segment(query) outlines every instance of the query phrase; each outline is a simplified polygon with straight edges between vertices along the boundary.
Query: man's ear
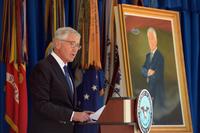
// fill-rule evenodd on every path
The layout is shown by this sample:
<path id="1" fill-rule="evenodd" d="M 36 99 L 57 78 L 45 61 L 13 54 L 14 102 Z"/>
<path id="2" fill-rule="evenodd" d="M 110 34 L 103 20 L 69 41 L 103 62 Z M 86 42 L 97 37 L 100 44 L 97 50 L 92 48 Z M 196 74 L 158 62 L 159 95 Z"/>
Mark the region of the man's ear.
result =
<path id="1" fill-rule="evenodd" d="M 55 39 L 54 40 L 53 39 L 54 43 L 56 49 L 60 49 L 61 47 L 61 42 Z"/>

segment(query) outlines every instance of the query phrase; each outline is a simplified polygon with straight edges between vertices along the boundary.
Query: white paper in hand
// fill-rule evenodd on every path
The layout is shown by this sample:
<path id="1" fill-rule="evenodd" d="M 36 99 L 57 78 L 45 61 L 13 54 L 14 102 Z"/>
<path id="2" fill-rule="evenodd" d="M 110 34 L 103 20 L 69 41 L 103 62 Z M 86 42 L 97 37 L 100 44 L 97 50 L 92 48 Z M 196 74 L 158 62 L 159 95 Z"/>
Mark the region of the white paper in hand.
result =
<path id="1" fill-rule="evenodd" d="M 105 105 L 103 106 L 94 113 L 90 115 L 90 119 L 94 121 L 97 121 L 102 113 L 105 107 Z"/>

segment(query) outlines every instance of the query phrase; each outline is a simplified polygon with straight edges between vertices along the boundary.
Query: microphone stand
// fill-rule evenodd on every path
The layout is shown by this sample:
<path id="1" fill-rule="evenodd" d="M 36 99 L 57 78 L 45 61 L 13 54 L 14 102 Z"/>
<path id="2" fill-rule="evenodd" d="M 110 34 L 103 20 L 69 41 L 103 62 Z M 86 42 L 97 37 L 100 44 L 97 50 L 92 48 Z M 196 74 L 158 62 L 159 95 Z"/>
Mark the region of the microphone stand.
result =
<path id="1" fill-rule="evenodd" d="M 118 90 L 117 91 L 117 87 L 116 89 L 115 86 L 108 82 L 110 81 L 106 80 L 105 81 L 105 85 L 106 87 L 105 88 L 109 87 L 107 88 L 112 89 L 112 96 L 114 92 L 115 93 L 119 96 L 118 97 L 122 98 L 121 97 L 121 96 Z M 110 91 L 110 90 L 109 89 L 109 91 Z M 111 97 L 111 96 L 110 95 L 110 97 Z M 109 98 L 109 97 L 108 96 L 108 98 Z"/>

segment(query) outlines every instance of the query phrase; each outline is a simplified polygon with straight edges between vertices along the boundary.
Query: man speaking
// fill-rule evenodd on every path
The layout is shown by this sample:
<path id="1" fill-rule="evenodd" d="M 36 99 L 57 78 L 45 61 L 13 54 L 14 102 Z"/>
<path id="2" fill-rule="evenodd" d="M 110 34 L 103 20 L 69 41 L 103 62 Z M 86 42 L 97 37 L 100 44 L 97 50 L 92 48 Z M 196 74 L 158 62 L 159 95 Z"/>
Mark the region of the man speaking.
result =
<path id="1" fill-rule="evenodd" d="M 32 101 L 32 115 L 30 127 L 30 132 L 33 133 L 73 133 L 74 127 L 74 122 L 83 122 L 89 120 L 89 112 L 77 112 L 77 94 L 71 74 L 68 68 L 68 63 L 73 61 L 78 51 L 81 47 L 79 43 L 81 37 L 79 33 L 75 30 L 69 27 L 62 27 L 57 30 L 54 37 L 53 42 L 53 50 L 51 54 L 37 64 L 34 68 L 31 74 L 30 79 L 30 85 Z"/>

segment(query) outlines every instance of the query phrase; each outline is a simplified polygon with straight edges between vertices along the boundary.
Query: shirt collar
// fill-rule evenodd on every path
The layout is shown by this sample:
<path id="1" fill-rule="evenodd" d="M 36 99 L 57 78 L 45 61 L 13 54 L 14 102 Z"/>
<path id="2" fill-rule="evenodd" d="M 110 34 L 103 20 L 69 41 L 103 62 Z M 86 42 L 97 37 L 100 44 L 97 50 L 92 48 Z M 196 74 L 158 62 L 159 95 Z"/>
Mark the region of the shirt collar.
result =
<path id="1" fill-rule="evenodd" d="M 53 51 L 52 50 L 51 54 L 57 62 L 61 68 L 64 73 L 64 71 L 63 67 L 66 65 L 67 66 L 69 64 L 65 63 L 67 64 L 64 63 L 60 57 Z"/>
<path id="2" fill-rule="evenodd" d="M 150 53 L 154 54 L 156 52 L 157 48 L 155 49 Z"/>

